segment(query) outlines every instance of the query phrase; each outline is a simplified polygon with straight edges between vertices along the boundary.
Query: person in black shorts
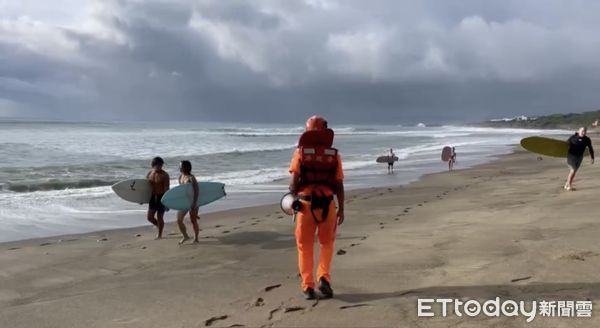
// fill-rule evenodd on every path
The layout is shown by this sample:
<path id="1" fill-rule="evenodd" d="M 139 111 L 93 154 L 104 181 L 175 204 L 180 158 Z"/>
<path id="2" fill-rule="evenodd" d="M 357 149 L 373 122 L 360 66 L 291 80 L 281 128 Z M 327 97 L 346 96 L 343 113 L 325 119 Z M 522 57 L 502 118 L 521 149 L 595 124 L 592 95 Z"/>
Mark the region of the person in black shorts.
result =
<path id="1" fill-rule="evenodd" d="M 578 132 L 573 135 L 567 140 L 569 147 L 567 157 L 567 163 L 570 169 L 564 188 L 565 189 L 570 191 L 574 190 L 573 185 L 573 181 L 578 170 L 583 160 L 585 150 L 588 147 L 591 158 L 591 163 L 594 164 L 594 152 L 590 138 L 586 136 L 587 130 L 585 127 L 581 127 Z"/>
<path id="2" fill-rule="evenodd" d="M 161 239 L 164 227 L 164 214 L 167 210 L 161 202 L 162 197 L 170 187 L 170 179 L 168 174 L 162 169 L 164 162 L 161 157 L 155 157 L 151 163 L 152 168 L 148 173 L 146 177 L 149 181 L 152 187 L 152 194 L 147 213 L 147 220 L 155 226 L 157 227 L 158 231 L 156 239 Z"/>
<path id="3" fill-rule="evenodd" d="M 395 155 L 393 151 L 394 150 L 390 148 L 388 156 L 388 174 L 389 174 L 393 173 L 394 159 Z"/>

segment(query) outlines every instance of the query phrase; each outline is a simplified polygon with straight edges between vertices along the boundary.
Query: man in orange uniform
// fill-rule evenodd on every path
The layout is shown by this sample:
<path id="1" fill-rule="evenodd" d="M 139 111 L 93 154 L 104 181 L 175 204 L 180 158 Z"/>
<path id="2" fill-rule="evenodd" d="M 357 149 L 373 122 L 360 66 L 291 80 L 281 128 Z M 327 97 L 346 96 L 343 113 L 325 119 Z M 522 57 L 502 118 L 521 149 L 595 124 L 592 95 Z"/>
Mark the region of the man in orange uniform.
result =
<path id="1" fill-rule="evenodd" d="M 333 140 L 333 131 L 327 128 L 327 121 L 320 116 L 312 116 L 307 120 L 305 133 L 301 136 L 298 147 L 293 156 L 289 171 L 292 175 L 290 183 L 290 189 L 299 199 L 301 206 L 297 214 L 295 234 L 298 252 L 299 268 L 302 280 L 302 290 L 306 299 L 316 299 L 315 284 L 313 274 L 314 250 L 314 242 L 315 234 L 318 229 L 318 238 L 320 245 L 320 256 L 317 270 L 318 288 L 324 298 L 333 298 L 333 291 L 331 287 L 330 267 L 334 251 L 334 243 L 337 225 L 341 225 L 344 220 L 344 194 L 342 162 L 336 148 L 331 148 Z M 337 196 L 338 205 L 336 213 L 336 206 L 333 195 Z"/>

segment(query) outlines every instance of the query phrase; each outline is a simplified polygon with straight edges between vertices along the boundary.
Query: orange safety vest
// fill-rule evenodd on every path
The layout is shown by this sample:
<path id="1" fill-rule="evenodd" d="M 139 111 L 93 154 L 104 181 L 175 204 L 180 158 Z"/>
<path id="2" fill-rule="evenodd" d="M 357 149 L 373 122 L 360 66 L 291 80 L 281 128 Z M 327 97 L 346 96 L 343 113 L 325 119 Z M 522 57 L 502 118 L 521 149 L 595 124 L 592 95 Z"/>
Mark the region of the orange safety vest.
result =
<path id="1" fill-rule="evenodd" d="M 330 147 L 315 146 L 299 146 L 300 158 L 300 184 L 302 187 L 310 185 L 324 185 L 335 191 L 336 182 L 335 178 L 338 165 L 338 150 Z"/>

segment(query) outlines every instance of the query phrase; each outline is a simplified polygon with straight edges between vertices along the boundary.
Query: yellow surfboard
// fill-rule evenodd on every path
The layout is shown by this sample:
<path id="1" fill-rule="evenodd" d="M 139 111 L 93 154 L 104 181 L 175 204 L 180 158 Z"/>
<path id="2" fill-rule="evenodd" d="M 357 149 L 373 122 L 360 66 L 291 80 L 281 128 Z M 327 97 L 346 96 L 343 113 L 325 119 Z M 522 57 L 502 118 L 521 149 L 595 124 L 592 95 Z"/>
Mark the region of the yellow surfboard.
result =
<path id="1" fill-rule="evenodd" d="M 561 158 L 566 158 L 567 156 L 569 145 L 566 141 L 543 137 L 535 136 L 523 138 L 520 142 L 521 146 L 525 149 L 531 152 L 542 155 Z M 584 155 L 589 156 L 589 153 L 587 149 Z"/>

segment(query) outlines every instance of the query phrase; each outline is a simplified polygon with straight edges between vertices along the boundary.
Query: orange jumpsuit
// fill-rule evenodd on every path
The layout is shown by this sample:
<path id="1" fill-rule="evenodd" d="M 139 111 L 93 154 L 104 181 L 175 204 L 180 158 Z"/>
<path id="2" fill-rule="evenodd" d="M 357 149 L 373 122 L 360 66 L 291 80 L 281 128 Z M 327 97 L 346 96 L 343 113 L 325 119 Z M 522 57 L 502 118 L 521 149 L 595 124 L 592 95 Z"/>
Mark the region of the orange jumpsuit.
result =
<path id="1" fill-rule="evenodd" d="M 314 259 L 314 238 L 318 227 L 318 237 L 320 245 L 319 260 L 317 271 L 317 282 L 322 276 L 331 283 L 330 271 L 334 250 L 334 243 L 336 234 L 337 222 L 337 216 L 336 205 L 333 200 L 330 204 L 328 217 L 323 221 L 321 208 L 313 211 L 320 223 L 316 223 L 311 212 L 309 201 L 301 200 L 303 205 L 301 210 L 296 217 L 296 227 L 295 232 L 298 254 L 299 269 L 302 279 L 301 285 L 303 290 L 310 288 L 315 288 L 315 280 L 313 275 Z M 313 191 L 318 189 L 324 196 L 330 196 L 334 193 L 329 187 L 321 185 L 309 185 L 298 190 L 298 194 L 310 195 Z M 300 154 L 297 149 L 292 159 L 289 170 L 290 173 L 300 173 Z M 343 181 L 344 178 L 341 158 L 338 154 L 337 159 L 338 164 L 335 177 L 336 181 Z"/>

